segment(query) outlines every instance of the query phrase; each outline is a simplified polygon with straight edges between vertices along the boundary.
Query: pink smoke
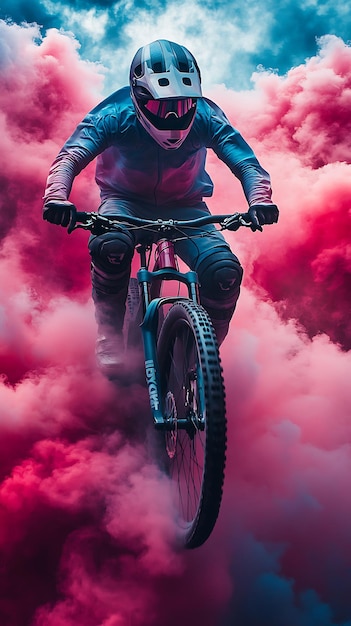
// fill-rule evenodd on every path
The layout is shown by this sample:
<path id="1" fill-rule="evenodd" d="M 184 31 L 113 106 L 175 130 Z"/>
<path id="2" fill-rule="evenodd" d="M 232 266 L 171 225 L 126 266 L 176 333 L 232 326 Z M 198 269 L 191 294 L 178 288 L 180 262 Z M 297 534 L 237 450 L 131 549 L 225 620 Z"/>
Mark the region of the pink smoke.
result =
<path id="1" fill-rule="evenodd" d="M 128 626 L 199 624 L 203 626 L 332 625 L 350 620 L 350 499 L 348 481 L 350 470 L 349 310 L 350 248 L 349 118 L 345 113 L 351 78 L 351 48 L 332 36 L 322 41 L 318 55 L 282 78 L 273 74 L 257 74 L 251 93 L 235 93 L 219 88 L 212 94 L 257 152 L 262 164 L 273 174 L 274 198 L 282 211 L 279 224 L 254 234 L 248 230 L 227 236 L 245 266 L 245 284 L 230 335 L 222 349 L 228 394 L 229 433 L 228 466 L 223 507 L 212 539 L 196 553 L 180 554 L 174 546 L 166 483 L 146 455 L 147 397 L 139 383 L 118 390 L 101 376 L 94 366 L 95 323 L 90 298 L 89 265 L 85 233 L 67 233 L 41 221 L 41 198 L 49 166 L 58 149 L 80 119 L 101 97 L 101 78 L 96 67 L 81 60 L 74 39 L 52 30 L 42 41 L 36 28 L 0 24 L 3 55 L 0 92 L 1 158 L 0 364 L 3 376 L 0 386 L 1 419 L 0 424 L 0 544 L 1 560 L 0 623 L 6 626 Z M 214 211 L 246 210 L 242 193 L 229 172 L 210 155 L 209 166 L 218 188 L 211 205 Z M 95 207 L 98 200 L 91 167 L 76 180 L 72 198 L 82 209 Z"/>
<path id="2" fill-rule="evenodd" d="M 273 300 L 284 319 L 294 318 L 299 319 L 312 337 L 322 331 L 347 350 L 351 348 L 351 330 L 349 312 L 351 281 L 351 215 L 350 142 L 351 124 L 349 112 L 351 104 L 351 49 L 335 36 L 326 36 L 319 41 L 320 53 L 302 65 L 292 69 L 284 78 L 268 72 L 254 75 L 254 90 L 233 95 L 221 88 L 213 94 L 222 103 L 231 118 L 260 155 L 260 159 L 272 175 L 274 198 L 282 210 L 279 228 L 272 229 L 253 243 L 251 251 L 247 245 L 243 253 L 245 264 L 249 262 L 248 285 L 252 281 L 265 289 L 267 296 Z M 240 241 L 247 241 L 247 234 L 240 234 Z M 238 205 L 242 207 L 242 199 L 237 198 Z"/>

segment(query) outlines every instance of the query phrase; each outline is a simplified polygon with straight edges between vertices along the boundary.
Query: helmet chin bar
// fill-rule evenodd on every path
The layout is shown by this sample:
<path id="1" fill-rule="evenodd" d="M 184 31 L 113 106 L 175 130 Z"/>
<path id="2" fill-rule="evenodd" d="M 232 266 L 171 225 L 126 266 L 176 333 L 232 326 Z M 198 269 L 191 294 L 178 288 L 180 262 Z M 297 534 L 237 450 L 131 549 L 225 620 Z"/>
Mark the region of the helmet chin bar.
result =
<path id="1" fill-rule="evenodd" d="M 173 150 L 177 149 L 182 145 L 189 133 L 193 123 L 195 114 L 186 129 L 176 130 L 164 129 L 162 130 L 157 128 L 151 123 L 143 112 L 134 96 L 133 92 L 131 92 L 131 96 L 134 106 L 136 112 L 137 118 L 143 127 L 147 132 L 155 141 L 159 145 L 164 149 L 169 150 Z"/>
<path id="2" fill-rule="evenodd" d="M 185 140 L 189 132 L 190 128 L 186 130 L 159 130 L 155 128 L 149 123 L 147 119 L 140 114 L 138 118 L 143 127 L 154 140 L 158 144 L 163 148 L 169 150 L 174 150 L 180 147 Z"/>

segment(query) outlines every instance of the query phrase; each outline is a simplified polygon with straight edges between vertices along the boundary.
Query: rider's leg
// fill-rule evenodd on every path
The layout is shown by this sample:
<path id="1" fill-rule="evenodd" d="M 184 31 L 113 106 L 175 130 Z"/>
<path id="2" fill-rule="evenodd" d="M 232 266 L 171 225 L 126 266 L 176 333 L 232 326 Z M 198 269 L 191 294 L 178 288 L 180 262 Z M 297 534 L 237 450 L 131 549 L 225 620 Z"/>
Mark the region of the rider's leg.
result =
<path id="1" fill-rule="evenodd" d="M 123 357 L 123 344 L 122 333 L 125 311 L 125 304 L 131 265 L 135 244 L 135 239 L 131 232 L 126 229 L 121 228 L 121 230 L 100 235 L 92 235 L 89 240 L 89 249 L 92 261 L 92 294 L 95 307 L 95 315 L 98 327 L 96 351 L 98 363 L 106 373 L 114 373 L 114 366 L 121 362 Z M 99 208 L 99 213 L 103 215 L 127 215 L 136 211 L 138 206 L 130 202 L 111 197 L 104 200 Z"/>
<path id="2" fill-rule="evenodd" d="M 116 367 L 122 362 L 123 348 L 122 330 L 125 312 L 125 305 L 132 257 L 134 250 L 134 242 L 128 231 L 113 233 L 108 233 L 98 236 L 91 236 L 89 243 L 89 248 L 92 260 L 92 294 L 95 307 L 95 315 L 98 327 L 96 350 L 97 359 L 100 366 L 105 372 L 113 375 Z"/>
<path id="3" fill-rule="evenodd" d="M 127 294 L 131 263 L 134 250 L 134 241 L 127 231 L 123 232 L 112 232 L 90 238 L 89 246 L 92 262 L 92 294 L 95 307 L 96 318 L 100 331 L 106 334 L 121 333 L 123 325 L 125 310 L 125 302 Z"/>
<path id="4" fill-rule="evenodd" d="M 243 271 L 241 266 L 237 258 L 230 250 L 228 246 L 222 246 L 212 247 L 212 244 L 207 255 L 203 252 L 196 268 L 198 274 L 200 285 L 200 301 L 211 317 L 220 346 L 228 332 L 230 321 L 233 315 L 239 295 Z"/>
<path id="5" fill-rule="evenodd" d="M 216 333 L 219 344 L 221 344 L 228 332 L 230 321 L 233 315 L 240 291 L 243 271 L 238 259 L 231 251 L 229 246 L 221 233 L 217 231 L 213 224 L 201 229 L 198 234 L 207 232 L 209 236 L 194 237 L 189 240 L 183 240 L 176 244 L 177 253 L 186 262 L 189 267 L 197 272 L 200 285 L 200 301 L 211 317 Z M 181 208 L 178 214 L 179 219 L 189 219 L 208 215 L 209 211 L 205 203 L 200 203 L 195 207 Z M 191 230 L 195 236 L 197 231 Z"/>

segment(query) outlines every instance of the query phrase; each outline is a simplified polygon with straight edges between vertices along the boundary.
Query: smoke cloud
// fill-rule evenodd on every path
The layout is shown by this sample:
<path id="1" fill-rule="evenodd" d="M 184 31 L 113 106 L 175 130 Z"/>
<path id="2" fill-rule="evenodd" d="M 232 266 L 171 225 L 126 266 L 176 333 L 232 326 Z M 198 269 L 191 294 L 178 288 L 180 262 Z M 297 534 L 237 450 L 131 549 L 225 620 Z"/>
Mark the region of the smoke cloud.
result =
<path id="1" fill-rule="evenodd" d="M 247 233 L 240 233 L 239 241 L 245 243 L 242 257 L 246 267 L 247 285 L 263 288 L 284 319 L 297 318 L 312 336 L 325 332 L 332 340 L 348 350 L 351 346 L 351 330 L 349 312 L 351 282 L 350 247 L 351 223 L 350 136 L 351 126 L 349 114 L 351 75 L 351 49 L 335 36 L 326 36 L 319 41 L 320 49 L 318 56 L 311 58 L 304 65 L 294 68 L 283 77 L 268 72 L 254 75 L 254 90 L 235 94 L 222 88 L 214 92 L 214 98 L 220 101 L 231 118 L 258 153 L 263 164 L 271 173 L 275 200 L 281 209 L 279 228 L 267 230 L 263 236 L 248 243 Z M 225 175 L 225 186 L 230 189 L 229 177 Z M 236 195 L 235 200 L 242 207 L 242 198 Z"/>
<path id="2" fill-rule="evenodd" d="M 181 553 L 176 549 L 166 481 L 150 461 L 145 442 L 148 416 L 146 392 L 138 383 L 117 389 L 97 372 L 94 360 L 95 323 L 90 296 L 89 264 L 86 233 L 72 234 L 41 221 L 41 199 L 50 162 L 77 123 L 101 97 L 102 81 L 98 67 L 81 60 L 75 40 L 52 29 L 43 40 L 37 27 L 0 24 L 1 68 L 0 111 L 1 139 L 0 362 L 2 377 L 0 385 L 0 552 L 1 556 L 0 621 L 4 626 L 135 626 L 193 624 L 208 626 L 349 626 L 351 618 L 350 451 L 350 330 L 349 321 L 350 249 L 349 245 L 351 193 L 348 101 L 351 77 L 351 49 L 336 37 L 324 38 L 316 55 L 283 77 L 266 73 L 256 74 L 252 91 L 235 93 L 219 86 L 210 93 L 249 142 L 272 175 L 274 198 L 281 210 L 280 222 L 258 234 L 247 230 L 227 235 L 245 268 L 244 287 L 236 315 L 222 354 L 228 393 L 229 441 L 224 501 L 218 524 L 209 542 L 193 553 Z M 218 212 L 246 209 L 240 188 L 226 169 L 209 155 L 209 168 L 218 186 L 210 208 Z M 82 209 L 96 208 L 98 197 L 89 167 L 76 182 L 71 198 Z"/>

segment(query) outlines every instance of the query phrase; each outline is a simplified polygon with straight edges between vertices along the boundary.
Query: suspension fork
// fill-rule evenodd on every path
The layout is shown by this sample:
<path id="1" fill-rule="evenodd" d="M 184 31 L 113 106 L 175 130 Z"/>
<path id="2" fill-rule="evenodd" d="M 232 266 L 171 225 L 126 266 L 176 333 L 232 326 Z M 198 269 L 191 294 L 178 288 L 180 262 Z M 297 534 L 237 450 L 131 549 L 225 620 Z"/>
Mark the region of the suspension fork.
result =
<path id="1" fill-rule="evenodd" d="M 157 300 L 152 298 L 151 290 L 152 282 L 152 273 L 148 268 L 149 263 L 147 259 L 147 253 L 151 251 L 153 245 L 140 244 L 136 249 L 140 256 L 140 268 L 137 274 L 138 282 L 141 288 L 141 296 L 143 312 L 143 321 L 141 325 L 142 336 L 144 348 L 145 370 L 146 382 L 148 387 L 149 397 L 155 427 L 162 427 L 164 422 L 163 413 L 160 401 L 161 397 L 160 375 L 159 371 L 156 346 L 156 339 L 158 323 L 158 311 Z"/>
<path id="2" fill-rule="evenodd" d="M 148 270 L 147 252 L 151 250 L 152 246 L 141 245 L 136 248 L 140 256 L 140 269 L 138 273 L 138 280 L 142 288 L 143 314 L 145 315 L 147 309 L 150 303 L 154 298 L 159 297 L 161 284 L 164 279 L 179 279 L 187 285 L 189 298 L 199 304 L 199 290 L 197 277 L 195 272 L 190 271 L 184 274 L 180 274 L 173 241 L 164 238 L 157 241 L 155 251 L 155 261 L 152 273 Z M 163 272 L 163 270 L 169 270 L 169 273 Z"/>
<path id="3" fill-rule="evenodd" d="M 143 321 L 141 326 L 144 348 L 146 381 L 148 386 L 150 404 L 156 429 L 165 425 L 161 403 L 161 377 L 158 363 L 156 342 L 160 309 L 165 305 L 174 303 L 188 298 L 178 296 L 172 297 L 159 297 L 160 291 L 160 285 L 163 280 L 179 280 L 187 285 L 189 298 L 195 302 L 199 302 L 198 289 L 198 282 L 196 272 L 190 271 L 182 274 L 179 270 L 174 248 L 174 243 L 167 239 L 160 239 L 156 245 L 156 260 L 152 271 L 148 270 L 147 251 L 151 251 L 151 246 L 139 245 L 137 250 L 140 255 L 141 266 L 137 275 L 141 290 L 143 306 Z"/>
<path id="4" fill-rule="evenodd" d="M 154 267 L 154 271 L 165 269 L 171 269 L 180 274 L 179 267 L 173 241 L 164 237 L 158 241 L 156 245 L 155 256 L 156 258 Z M 183 275 L 187 279 L 184 281 L 188 287 L 189 298 L 195 302 L 199 303 L 199 299 L 198 282 L 196 278 L 196 274 L 192 272 L 189 272 Z M 156 282 L 161 284 L 162 280 Z M 159 288 L 156 294 L 159 295 Z"/>

